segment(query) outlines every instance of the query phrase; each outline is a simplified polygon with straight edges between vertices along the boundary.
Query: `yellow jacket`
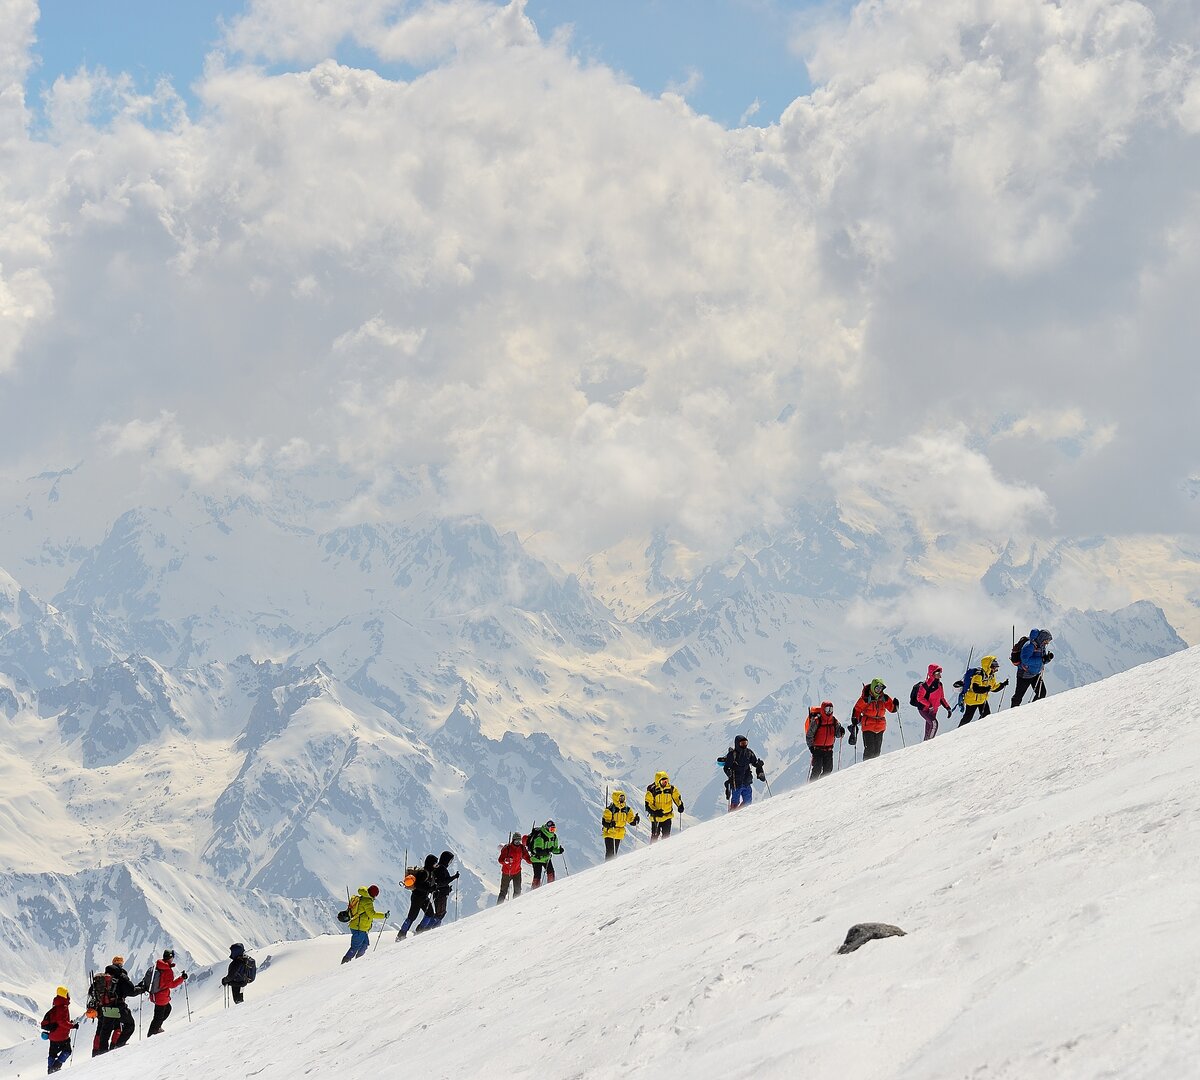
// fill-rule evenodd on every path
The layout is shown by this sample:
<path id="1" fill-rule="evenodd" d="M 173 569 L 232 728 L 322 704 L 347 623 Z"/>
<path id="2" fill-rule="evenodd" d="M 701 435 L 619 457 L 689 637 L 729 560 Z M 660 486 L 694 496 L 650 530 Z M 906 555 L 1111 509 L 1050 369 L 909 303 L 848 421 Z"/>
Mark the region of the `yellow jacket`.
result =
<path id="1" fill-rule="evenodd" d="M 654 782 L 646 789 L 645 808 L 653 820 L 660 821 L 672 819 L 675 806 L 683 813 L 683 803 L 678 790 L 671 785 L 667 773 L 661 771 L 656 773 Z"/>
<path id="2" fill-rule="evenodd" d="M 640 819 L 636 812 L 626 803 L 624 792 L 615 790 L 612 794 L 612 802 L 604 811 L 602 817 L 602 833 L 605 838 L 623 839 L 626 828 L 638 824 Z"/>
<path id="3" fill-rule="evenodd" d="M 386 914 L 375 911 L 373 901 L 366 887 L 360 887 L 357 892 L 357 896 L 352 899 L 351 918 L 348 925 L 351 930 L 370 930 L 374 920 L 382 920 L 386 918 Z"/>
<path id="4" fill-rule="evenodd" d="M 979 705 L 987 702 L 990 693 L 998 691 L 1008 684 L 998 682 L 996 676 L 992 672 L 992 667 L 996 662 L 996 658 L 992 656 L 984 656 L 981 662 L 980 672 L 974 675 L 963 699 L 966 706 Z"/>

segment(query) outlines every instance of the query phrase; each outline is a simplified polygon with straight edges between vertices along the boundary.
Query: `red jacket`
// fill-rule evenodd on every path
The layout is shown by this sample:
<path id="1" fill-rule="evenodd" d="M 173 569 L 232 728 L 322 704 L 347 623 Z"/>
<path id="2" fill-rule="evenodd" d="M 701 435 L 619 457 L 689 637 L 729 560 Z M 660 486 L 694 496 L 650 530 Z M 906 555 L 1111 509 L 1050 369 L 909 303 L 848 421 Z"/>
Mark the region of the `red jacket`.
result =
<path id="1" fill-rule="evenodd" d="M 853 711 L 853 722 L 860 725 L 863 731 L 870 732 L 883 732 L 886 728 L 886 712 L 898 712 L 898 700 L 885 694 L 876 700 L 867 700 L 868 687 L 864 687 L 863 694 L 855 705 Z"/>
<path id="2" fill-rule="evenodd" d="M 48 1029 L 50 1041 L 70 1041 L 73 1026 L 69 1014 L 70 1000 L 61 996 L 56 996 L 47 1017 L 52 1025 Z"/>
<path id="3" fill-rule="evenodd" d="M 174 965 L 163 959 L 159 959 L 155 966 L 159 973 L 160 985 L 158 992 L 150 995 L 153 1004 L 158 1005 L 169 1004 L 171 999 L 171 991 L 181 985 L 184 980 L 182 976 L 173 977 Z"/>
<path id="4" fill-rule="evenodd" d="M 523 844 L 510 842 L 501 849 L 498 861 L 501 865 L 502 873 L 506 876 L 515 876 L 521 872 L 522 862 L 530 862 L 530 858 L 527 850 Z"/>
<path id="5" fill-rule="evenodd" d="M 828 750 L 834 747 L 836 738 L 843 734 L 844 730 L 831 711 L 825 712 L 826 705 L 832 709 L 832 702 L 823 702 L 820 707 L 810 707 L 805 727 L 806 736 L 811 750 Z"/>

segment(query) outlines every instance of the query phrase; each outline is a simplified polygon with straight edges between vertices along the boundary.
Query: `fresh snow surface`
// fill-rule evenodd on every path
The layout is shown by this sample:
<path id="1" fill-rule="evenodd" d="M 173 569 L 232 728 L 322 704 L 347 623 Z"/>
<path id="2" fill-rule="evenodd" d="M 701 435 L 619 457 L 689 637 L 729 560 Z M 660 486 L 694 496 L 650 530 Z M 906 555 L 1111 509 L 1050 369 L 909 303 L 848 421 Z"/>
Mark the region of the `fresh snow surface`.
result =
<path id="1" fill-rule="evenodd" d="M 390 1077 L 820 1076 L 875 1077 L 1195 1077 L 1200 1053 L 1200 654 L 1194 649 L 1016 711 L 1008 712 L 708 823 L 441 930 L 398 944 L 390 931 L 376 953 L 340 968 L 345 937 L 286 946 L 236 1011 L 223 1012 L 212 977 L 192 991 L 201 1015 L 190 1025 L 178 1006 L 165 1036 L 71 1068 L 96 1079 Z M 848 927 L 859 921 L 896 922 L 909 936 L 871 942 L 850 956 L 834 955 Z M 28 1044 L 9 1052 L 17 1075 L 39 1074 Z M 381 900 L 396 913 L 403 901 L 385 893 Z"/>

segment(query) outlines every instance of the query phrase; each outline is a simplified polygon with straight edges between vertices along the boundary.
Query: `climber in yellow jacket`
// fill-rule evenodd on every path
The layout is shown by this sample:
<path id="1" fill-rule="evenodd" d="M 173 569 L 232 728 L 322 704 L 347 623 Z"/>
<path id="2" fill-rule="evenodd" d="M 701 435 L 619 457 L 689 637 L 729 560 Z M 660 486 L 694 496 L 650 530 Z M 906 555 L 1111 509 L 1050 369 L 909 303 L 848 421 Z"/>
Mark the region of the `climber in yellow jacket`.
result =
<path id="1" fill-rule="evenodd" d="M 1000 666 L 995 656 L 985 656 L 981 661 L 979 669 L 972 674 L 963 696 L 964 714 L 959 726 L 970 723 L 977 715 L 981 718 L 990 715 L 989 693 L 1001 691 L 1010 684 L 1007 679 L 1002 682 L 996 681 Z"/>
<path id="2" fill-rule="evenodd" d="M 369 943 L 369 932 L 375 920 L 385 920 L 390 917 L 390 911 L 376 912 L 374 902 L 380 891 L 377 885 L 366 887 L 360 887 L 348 906 L 351 917 L 348 924 L 351 931 L 351 945 L 342 960 L 343 964 L 366 953 Z"/>
<path id="3" fill-rule="evenodd" d="M 619 790 L 613 790 L 611 802 L 602 815 L 602 830 L 605 846 L 605 860 L 614 857 L 624 836 L 627 827 L 635 826 L 640 823 L 640 816 L 627 804 L 624 792 Z"/>
<path id="4" fill-rule="evenodd" d="M 681 816 L 685 809 L 679 792 L 670 782 L 667 772 L 660 771 L 655 774 L 654 782 L 646 788 L 645 807 L 651 819 L 651 842 L 670 836 L 674 811 L 677 806 Z"/>

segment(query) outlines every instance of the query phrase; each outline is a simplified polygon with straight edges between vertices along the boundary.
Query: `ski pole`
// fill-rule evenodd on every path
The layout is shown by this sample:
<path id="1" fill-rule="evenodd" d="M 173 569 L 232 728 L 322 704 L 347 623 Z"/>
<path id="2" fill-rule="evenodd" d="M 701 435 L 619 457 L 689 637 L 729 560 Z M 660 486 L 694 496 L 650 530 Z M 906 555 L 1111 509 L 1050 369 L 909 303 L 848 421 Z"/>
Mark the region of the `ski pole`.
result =
<path id="1" fill-rule="evenodd" d="M 902 719 L 900 713 L 900 707 L 897 703 L 897 723 L 900 731 L 902 742 L 902 748 L 906 747 L 906 743 Z"/>
<path id="2" fill-rule="evenodd" d="M 567 867 L 567 861 L 566 863 L 565 853 L 563 853 L 562 856 L 563 872 L 565 877 L 569 877 L 569 871 Z"/>
<path id="3" fill-rule="evenodd" d="M 769 782 L 764 773 L 763 780 L 765 785 L 768 792 L 768 796 L 773 798 L 773 793 L 771 790 Z"/>
<path id="4" fill-rule="evenodd" d="M 138 1027 L 138 1037 L 140 1042 L 142 1036 L 142 1013 L 144 1001 L 144 993 L 139 998 Z"/>

